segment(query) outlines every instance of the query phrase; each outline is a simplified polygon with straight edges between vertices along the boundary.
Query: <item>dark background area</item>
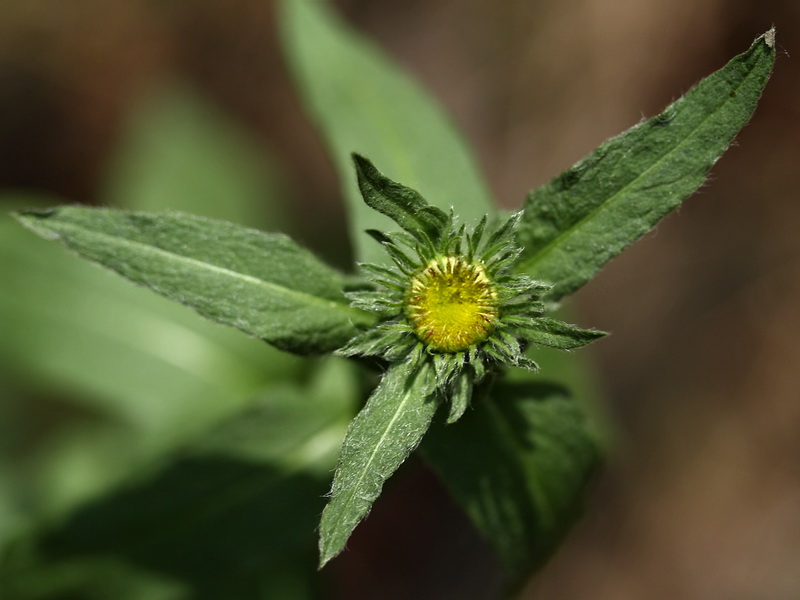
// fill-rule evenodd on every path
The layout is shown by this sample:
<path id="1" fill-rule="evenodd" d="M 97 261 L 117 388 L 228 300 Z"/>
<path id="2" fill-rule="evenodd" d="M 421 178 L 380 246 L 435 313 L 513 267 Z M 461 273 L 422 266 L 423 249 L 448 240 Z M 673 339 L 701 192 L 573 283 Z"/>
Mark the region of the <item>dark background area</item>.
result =
<path id="1" fill-rule="evenodd" d="M 531 581 L 523 597 L 616 599 L 661 598 L 800 598 L 800 348 L 800 201 L 800 67 L 800 5 L 794 0 L 578 0 L 566 4 L 544 0 L 411 0 L 344 0 L 337 3 L 348 19 L 412 72 L 443 103 L 474 148 L 499 205 L 519 207 L 526 192 L 564 170 L 604 140 L 655 113 L 775 24 L 779 53 L 776 69 L 754 118 L 713 171 L 709 182 L 686 204 L 576 295 L 579 322 L 614 334 L 591 349 L 617 442 L 591 493 L 585 518 L 550 564 Z M 100 181 L 129 109 L 154 82 L 175 77 L 191 82 L 259 139 L 286 175 L 298 239 L 347 265 L 345 226 L 336 178 L 318 135 L 302 113 L 279 51 L 273 1 L 84 0 L 69 2 L 30 0 L 0 3 L 0 188 L 53 192 L 72 202 L 98 202 Z M 471 584 L 457 598 L 491 594 L 470 581 L 494 577 L 490 558 L 429 472 L 412 469 L 386 496 L 328 576 L 342 597 L 449 597 L 459 577 Z"/>

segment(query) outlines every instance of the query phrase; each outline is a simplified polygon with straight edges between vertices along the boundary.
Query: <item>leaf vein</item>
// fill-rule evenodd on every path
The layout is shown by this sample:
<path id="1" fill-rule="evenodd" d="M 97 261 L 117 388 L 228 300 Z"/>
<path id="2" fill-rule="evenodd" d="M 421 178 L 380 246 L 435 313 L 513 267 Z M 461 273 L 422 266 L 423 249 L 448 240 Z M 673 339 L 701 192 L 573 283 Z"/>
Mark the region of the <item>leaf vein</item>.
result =
<path id="1" fill-rule="evenodd" d="M 690 141 L 705 124 L 711 118 L 724 108 L 726 104 L 731 102 L 734 96 L 728 95 L 713 111 L 708 113 L 699 123 L 670 150 L 639 175 L 635 177 L 616 192 L 587 213 L 572 225 L 561 232 L 532 256 L 521 263 L 521 270 L 530 270 L 532 266 L 542 261 L 545 256 L 556 250 L 561 246 L 564 239 L 570 237 L 586 223 L 602 211 L 607 209 L 625 195 L 629 189 L 663 164 L 667 159 L 675 154 L 682 146 Z M 747 74 L 735 88 L 734 92 L 739 90 L 751 77 L 756 69 L 753 65 Z M 641 123 L 638 127 L 645 126 L 650 120 Z"/>
<path id="2" fill-rule="evenodd" d="M 59 223 L 59 229 L 63 229 L 89 233 L 89 235 L 108 240 L 121 246 L 128 246 L 143 254 L 154 254 L 166 257 L 179 263 L 183 263 L 218 273 L 231 278 L 268 289 L 275 293 L 300 298 L 309 303 L 321 304 L 330 309 L 345 312 L 350 312 L 356 314 L 360 312 L 344 303 L 340 303 L 333 300 L 322 298 L 309 293 L 297 290 L 224 267 L 166 250 L 154 245 L 108 234 L 69 223 Z M 68 240 L 64 240 L 67 245 L 72 247 Z"/>

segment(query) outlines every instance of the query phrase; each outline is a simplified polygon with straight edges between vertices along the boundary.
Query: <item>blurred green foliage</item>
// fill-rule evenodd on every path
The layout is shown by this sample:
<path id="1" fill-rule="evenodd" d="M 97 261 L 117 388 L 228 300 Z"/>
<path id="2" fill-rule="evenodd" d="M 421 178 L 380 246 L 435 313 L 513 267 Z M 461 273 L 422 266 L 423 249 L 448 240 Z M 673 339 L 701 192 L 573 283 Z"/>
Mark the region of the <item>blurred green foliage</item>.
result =
<path id="1" fill-rule="evenodd" d="M 360 389 L 349 364 L 341 360 L 304 361 L 204 319 L 189 310 L 86 263 L 24 230 L 7 215 L 0 217 L 0 592 L 0 598 L 166 598 L 308 597 L 314 586 L 314 529 L 344 430 L 353 414 Z M 185 87 L 165 86 L 134 109 L 130 126 L 110 169 L 105 202 L 136 209 L 180 209 L 274 229 L 282 227 L 280 183 L 269 178 L 270 162 L 238 128 Z M 53 205 L 55 199 L 6 194 L 1 200 L 7 208 Z"/>

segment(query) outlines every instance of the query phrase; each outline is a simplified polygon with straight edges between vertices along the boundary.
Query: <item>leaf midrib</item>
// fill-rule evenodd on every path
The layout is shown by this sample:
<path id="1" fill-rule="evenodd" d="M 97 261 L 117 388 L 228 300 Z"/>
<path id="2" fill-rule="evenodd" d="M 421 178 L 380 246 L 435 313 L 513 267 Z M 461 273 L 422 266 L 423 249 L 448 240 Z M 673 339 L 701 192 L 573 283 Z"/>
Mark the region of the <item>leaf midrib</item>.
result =
<path id="1" fill-rule="evenodd" d="M 595 217 L 596 214 L 608 208 L 627 192 L 629 188 L 645 177 L 652 171 L 661 165 L 667 158 L 675 153 L 697 133 L 711 117 L 723 109 L 732 99 L 730 95 L 726 95 L 725 99 L 696 126 L 677 144 L 638 176 L 633 179 L 569 227 L 561 232 L 534 255 L 520 264 L 519 270 L 529 271 L 535 265 L 543 260 L 545 256 L 551 253 L 561 244 L 562 240 L 572 235 L 583 226 L 585 222 Z M 750 78 L 755 70 L 755 64 L 736 87 L 734 91 L 738 91 Z"/>
<path id="2" fill-rule="evenodd" d="M 390 432 L 400 417 L 411 398 L 415 388 L 411 386 L 405 393 L 402 400 L 398 405 L 388 424 L 385 428 L 378 442 L 374 447 L 358 478 L 356 483 L 350 487 L 350 492 L 345 496 L 346 500 L 341 506 L 337 517 L 333 522 L 330 530 L 337 530 L 348 511 L 348 509 L 356 495 L 356 490 L 360 487 L 377 455 L 388 437 Z M 402 374 L 393 373 L 391 376 L 402 378 Z M 330 543 L 326 546 L 330 549 Z M 424 375 L 420 372 L 418 376 Z M 381 393 L 386 393 L 382 389 Z"/>
<path id="3" fill-rule="evenodd" d="M 172 260 L 222 274 L 233 279 L 238 279 L 254 285 L 263 287 L 278 295 L 293 296 L 299 298 L 308 303 L 313 303 L 323 305 L 328 309 L 356 314 L 363 320 L 364 314 L 360 311 L 342 303 L 316 296 L 226 268 L 166 250 L 157 246 L 101 232 L 74 224 L 61 222 L 54 228 L 46 228 L 58 234 L 60 230 L 83 232 L 89 235 L 114 242 L 123 246 L 128 246 L 136 251 L 142 251 L 142 254 L 154 254 L 167 257 Z M 67 245 L 72 247 L 71 243 L 62 238 Z"/>

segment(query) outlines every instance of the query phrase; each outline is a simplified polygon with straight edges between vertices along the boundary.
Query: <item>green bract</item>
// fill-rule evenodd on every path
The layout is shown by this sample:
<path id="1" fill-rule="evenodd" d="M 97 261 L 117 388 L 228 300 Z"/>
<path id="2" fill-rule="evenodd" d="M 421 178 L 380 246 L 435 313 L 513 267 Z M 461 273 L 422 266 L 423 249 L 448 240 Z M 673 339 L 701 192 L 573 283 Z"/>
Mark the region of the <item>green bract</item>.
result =
<path id="1" fill-rule="evenodd" d="M 360 190 L 367 203 L 396 221 L 406 231 L 390 233 L 369 232 L 384 247 L 395 265 L 388 267 L 366 263 L 360 266 L 376 288 L 347 293 L 353 307 L 375 313 L 380 320 L 377 326 L 365 330 L 336 353 L 345 356 L 377 356 L 392 362 L 407 362 L 418 367 L 428 361 L 434 369 L 437 392 L 452 402 L 448 422 L 455 422 L 467 409 L 474 385 L 499 366 L 514 366 L 537 370 L 536 363 L 524 355 L 529 343 L 565 349 L 578 348 L 606 334 L 598 331 L 584 330 L 551 318 L 543 317 L 545 306 L 542 298 L 552 286 L 513 271 L 522 249 L 515 244 L 515 232 L 522 213 L 517 213 L 495 227 L 487 227 L 487 217 L 483 217 L 471 232 L 456 223 L 455 217 L 427 204 L 416 192 L 385 177 L 365 158 L 355 155 Z"/>

